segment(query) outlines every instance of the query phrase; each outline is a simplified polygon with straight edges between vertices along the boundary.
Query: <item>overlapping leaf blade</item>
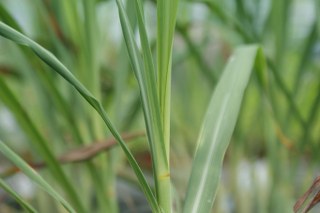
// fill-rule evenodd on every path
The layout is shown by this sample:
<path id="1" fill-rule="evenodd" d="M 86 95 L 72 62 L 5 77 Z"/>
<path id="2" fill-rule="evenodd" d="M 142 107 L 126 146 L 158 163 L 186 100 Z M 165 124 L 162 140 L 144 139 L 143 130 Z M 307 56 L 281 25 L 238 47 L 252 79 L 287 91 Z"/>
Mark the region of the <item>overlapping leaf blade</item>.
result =
<path id="1" fill-rule="evenodd" d="M 157 22 L 158 20 L 157 29 L 157 63 L 158 89 L 161 118 L 164 134 L 165 145 L 167 156 L 169 156 L 170 144 L 170 117 L 171 95 L 171 86 L 172 54 L 173 42 L 176 20 L 177 13 L 179 0 L 158 0 L 157 3 Z"/>
<path id="2" fill-rule="evenodd" d="M 154 175 L 157 197 L 158 201 L 161 201 L 160 195 L 168 197 L 169 192 L 165 193 L 159 192 L 170 186 L 170 182 L 167 179 L 169 172 L 169 163 L 165 145 L 161 120 L 160 115 L 160 106 L 158 98 L 154 64 L 153 64 L 151 52 L 145 27 L 142 1 L 136 0 L 135 4 L 142 48 L 142 58 L 134 38 L 133 32 L 121 1 L 117 1 L 119 11 L 119 15 L 124 37 L 132 66 L 139 85 L 147 132 L 152 155 Z"/>
<path id="3" fill-rule="evenodd" d="M 168 165 L 170 161 L 170 143 L 171 111 L 171 81 L 172 59 L 172 54 L 173 42 L 176 20 L 179 0 L 158 0 L 157 3 L 157 77 L 158 92 L 160 108 L 160 115 L 163 133 L 164 142 L 164 146 L 167 158 Z M 170 171 L 170 167 L 168 167 L 168 175 L 163 178 L 159 200 L 160 205 L 163 206 L 164 210 L 168 213 L 172 211 L 171 199 Z"/>
<path id="4" fill-rule="evenodd" d="M 160 1 L 157 3 L 161 9 L 158 12 L 158 22 L 162 25 L 158 29 L 157 47 L 158 51 L 158 78 L 156 82 L 155 69 L 152 59 L 152 56 L 145 26 L 144 13 L 142 1 L 135 0 L 135 5 L 140 35 L 140 39 L 142 48 L 142 57 L 134 39 L 134 36 L 127 17 L 123 9 L 122 1 L 117 1 L 120 19 L 122 25 L 123 33 L 127 46 L 132 65 L 139 84 L 148 134 L 152 155 L 157 198 L 160 206 L 165 212 L 171 212 L 171 199 L 169 158 L 170 126 L 170 113 L 171 55 L 176 14 L 178 1 Z"/>

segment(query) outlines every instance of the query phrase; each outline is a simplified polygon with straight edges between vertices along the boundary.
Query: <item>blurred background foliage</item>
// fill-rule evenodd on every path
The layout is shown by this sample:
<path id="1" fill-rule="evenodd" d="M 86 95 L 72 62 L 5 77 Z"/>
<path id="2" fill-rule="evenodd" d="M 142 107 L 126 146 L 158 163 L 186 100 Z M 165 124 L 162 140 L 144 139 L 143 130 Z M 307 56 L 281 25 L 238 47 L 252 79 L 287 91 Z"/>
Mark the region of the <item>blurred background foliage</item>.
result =
<path id="1" fill-rule="evenodd" d="M 271 212 L 278 213 L 291 212 L 295 201 L 307 188 L 319 172 L 320 128 L 320 4 L 318 0 L 227 0 L 223 1 L 209 0 L 180 0 L 174 42 L 172 67 L 172 101 L 171 170 L 177 207 L 183 202 L 198 134 L 210 96 L 229 57 L 235 48 L 243 44 L 259 43 L 267 56 L 269 98 L 262 94 L 263 87 L 254 74 L 251 78 L 232 140 L 225 158 L 222 179 L 213 212 Z M 0 20 L 24 33 L 56 55 L 94 95 L 102 100 L 105 108 L 120 131 L 124 133 L 140 132 L 144 127 L 138 88 L 132 72 L 122 35 L 115 1 L 107 0 L 0 0 Z M 86 105 L 70 86 L 54 73 L 48 71 L 49 67 L 36 58 L 30 50 L 0 38 L 0 78 L 9 88 L 44 139 L 57 156 L 82 145 L 109 138 L 97 114 Z M 63 166 L 65 170 L 74 182 L 82 201 L 91 207 L 92 212 L 99 211 L 100 205 L 106 205 L 110 212 L 149 212 L 148 208 L 121 151 L 115 148 L 94 159 L 87 168 L 84 163 Z M 39 162 L 43 160 L 30 144 L 31 137 L 2 96 L 0 100 L 0 138 L 29 162 Z M 44 212 L 57 212 L 59 207 L 46 195 L 32 184 L 21 174 L 10 171 L 11 165 L 1 156 L 1 174 L 23 196 Z M 151 174 L 151 163 L 145 138 L 139 137 L 129 144 L 147 174 Z M 155 47 L 156 25 L 156 1 L 145 0 L 145 13 L 151 45 Z M 0 212 L 18 212 L 6 194 L 0 193 Z M 105 202 L 95 195 L 101 183 L 105 188 L 109 199 Z M 136 20 L 131 1 L 127 1 L 127 11 L 134 27 Z M 108 181 L 96 184 L 92 180 L 92 170 L 98 171 L 97 177 Z M 55 186 L 55 180 L 43 168 L 40 172 Z"/>

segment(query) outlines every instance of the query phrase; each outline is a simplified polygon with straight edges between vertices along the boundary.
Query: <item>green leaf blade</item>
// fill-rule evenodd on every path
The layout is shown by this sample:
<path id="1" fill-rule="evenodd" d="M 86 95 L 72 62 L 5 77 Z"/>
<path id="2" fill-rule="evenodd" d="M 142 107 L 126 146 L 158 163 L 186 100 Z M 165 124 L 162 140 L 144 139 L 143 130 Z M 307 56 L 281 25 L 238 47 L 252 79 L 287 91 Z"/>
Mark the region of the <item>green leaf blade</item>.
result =
<path id="1" fill-rule="evenodd" d="M 176 20 L 179 0 L 158 0 L 157 3 L 157 74 L 158 96 L 160 108 L 160 117 L 162 126 L 163 136 L 164 139 L 163 144 L 166 154 L 167 159 L 168 165 L 170 161 L 169 157 L 170 155 L 170 130 L 171 122 L 170 118 L 171 104 L 171 88 L 172 54 L 173 42 Z M 170 179 L 170 167 L 168 167 L 168 176 L 164 180 L 160 181 L 163 182 L 159 189 L 159 194 L 158 198 L 160 207 L 163 207 L 164 211 L 169 213 L 172 212 L 172 201 Z"/>
<path id="2" fill-rule="evenodd" d="M 169 156 L 170 144 L 170 117 L 171 95 L 171 78 L 172 52 L 174 35 L 177 13 L 179 0 L 158 0 L 157 3 L 157 19 L 158 23 L 157 28 L 157 56 L 158 92 L 162 124 L 164 133 L 165 145 L 167 156 Z"/>
<path id="3" fill-rule="evenodd" d="M 0 140 L 0 152 L 9 159 L 26 175 L 38 185 L 43 189 L 49 193 L 49 194 L 63 205 L 68 212 L 76 213 L 74 212 L 76 212 L 67 201 L 58 194 L 41 176 L 34 170 L 22 159 Z"/>
<path id="4" fill-rule="evenodd" d="M 37 211 L 30 205 L 18 194 L 7 184 L 0 178 L 0 187 L 13 197 L 21 206 L 24 209 L 28 212 L 31 213 L 37 213 Z"/>
<path id="5" fill-rule="evenodd" d="M 261 61 L 261 57 L 256 56 L 260 53 L 258 46 L 253 45 L 239 48 L 229 60 L 224 72 L 212 96 L 202 127 L 198 140 L 198 145 L 193 165 L 184 206 L 184 213 L 205 213 L 211 210 L 217 190 L 222 168 L 223 159 L 231 138 L 237 119 L 241 105 L 243 95 L 249 80 L 252 68 L 255 66 L 256 57 Z M 261 68 L 260 65 L 255 67 Z"/>
<path id="6" fill-rule="evenodd" d="M 128 52 L 133 70 L 139 85 L 146 127 L 147 131 L 148 139 L 152 154 L 153 169 L 156 189 L 157 200 L 159 201 L 159 196 L 162 195 L 167 197 L 170 192 L 168 189 L 169 193 L 161 193 L 160 190 L 167 189 L 170 187 L 169 163 L 165 145 L 161 120 L 159 103 L 155 75 L 155 69 L 153 64 L 151 52 L 145 27 L 142 1 L 135 1 L 135 6 L 136 10 L 142 48 L 142 56 L 134 39 L 134 35 L 130 25 L 130 23 L 124 9 L 122 2 L 117 0 L 119 15 L 122 28 L 124 39 L 126 43 Z"/>
<path id="7" fill-rule="evenodd" d="M 35 149 L 41 156 L 48 165 L 48 169 L 68 195 L 69 198 L 72 202 L 77 208 L 79 212 L 85 212 L 84 208 L 71 182 L 67 177 L 62 168 L 55 157 L 49 146 L 49 142 L 44 138 L 36 126 L 33 121 L 26 112 L 21 104 L 17 99 L 14 94 L 1 77 L 0 78 L 0 98 L 3 102 L 12 112 L 19 123 L 21 127 L 30 139 L 32 145 Z"/>

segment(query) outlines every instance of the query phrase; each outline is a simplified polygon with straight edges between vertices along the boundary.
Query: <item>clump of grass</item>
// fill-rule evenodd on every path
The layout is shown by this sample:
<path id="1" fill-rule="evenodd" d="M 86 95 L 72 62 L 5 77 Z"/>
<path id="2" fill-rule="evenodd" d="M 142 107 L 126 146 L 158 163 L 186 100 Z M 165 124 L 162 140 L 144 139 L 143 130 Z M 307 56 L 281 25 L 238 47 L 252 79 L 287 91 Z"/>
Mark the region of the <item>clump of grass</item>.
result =
<path id="1" fill-rule="evenodd" d="M 28 64 L 34 72 L 21 72 L 22 80 L 14 80 L 10 73 L 0 67 L 0 99 L 11 112 L 37 154 L 48 169 L 40 175 L 53 177 L 46 181 L 2 142 L 1 151 L 33 180 L 46 190 L 70 212 L 87 212 L 94 209 L 100 212 L 118 212 L 115 186 L 118 169 L 125 166 L 117 149 L 95 158 L 97 151 L 88 158 L 82 158 L 86 167 L 74 173 L 76 166 L 64 167 L 58 156 L 58 151 L 77 145 L 76 153 L 104 144 L 88 144 L 94 141 L 100 141 L 110 133 L 117 142 L 131 167 L 148 203 L 153 212 L 209 212 L 213 209 L 218 212 L 227 212 L 218 206 L 212 207 L 215 201 L 219 202 L 222 194 L 218 189 L 221 175 L 226 169 L 236 176 L 231 178 L 231 185 L 224 188 L 241 212 L 256 211 L 285 212 L 294 196 L 289 189 L 296 173 L 300 171 L 298 159 L 311 151 L 313 160 L 317 157 L 315 140 L 319 135 L 312 130 L 316 128 L 320 96 L 314 92 L 305 99 L 300 94 L 307 94 L 303 84 L 304 72 L 317 67 L 312 58 L 317 56 L 312 52 L 317 42 L 319 20 L 315 19 L 301 44 L 304 50 L 302 56 L 290 46 L 294 41 L 289 32 L 290 6 L 272 0 L 266 10 L 260 2 L 236 1 L 229 2 L 161 0 L 145 3 L 141 0 L 127 1 L 115 0 L 123 36 L 116 69 L 101 60 L 104 46 L 102 33 L 98 23 L 97 8 L 112 7 L 111 2 L 80 1 L 39 1 L 40 15 L 48 26 L 49 39 L 45 42 L 27 36 L 6 8 L 0 3 L 0 35 L 19 45 L 19 49 L 3 40 L 3 44 L 10 45 L 19 52 L 22 64 Z M 253 185 L 249 190 L 254 200 L 250 204 L 241 196 L 241 188 L 237 185 L 237 167 L 245 156 L 257 156 L 257 149 L 262 153 L 259 158 L 270 165 L 270 192 L 260 192 L 260 185 Z M 144 127 L 152 164 L 151 182 L 120 133 L 138 128 Z M 193 158 L 190 178 L 186 175 L 187 186 L 181 190 L 175 180 L 171 157 L 177 159 L 181 150 L 187 150 L 181 158 Z M 197 5 L 206 9 L 207 18 L 199 21 L 202 30 L 215 23 L 214 34 L 208 31 L 194 39 L 191 33 L 194 29 L 193 20 L 185 17 L 183 12 L 179 13 L 179 5 L 187 11 Z M 1 180 L 1 186 L 27 211 L 36 213 L 37 206 L 33 207 Z M 32 90 L 38 103 L 32 103 L 43 110 L 45 116 L 38 115 L 29 109 L 32 104 L 22 95 L 15 95 L 26 88 Z M 145 8 L 156 10 L 157 31 L 155 40 L 149 34 Z M 181 40 L 187 47 L 184 54 L 177 56 L 180 60 L 178 66 L 175 60 L 174 41 L 176 24 Z M 177 104 L 172 99 L 172 85 L 187 102 Z M 199 95 L 212 93 L 211 98 L 207 96 L 203 102 L 191 101 L 191 91 Z M 231 145 L 225 170 L 222 165 L 232 138 L 236 142 Z M 220 45 L 217 50 L 208 49 L 211 39 Z M 195 110 L 205 108 L 204 104 L 209 102 L 205 116 Z M 313 81 L 310 86 L 316 91 L 320 81 Z M 195 123 L 202 123 L 200 133 L 196 133 Z M 91 202 L 92 190 L 96 191 L 96 203 Z M 212 56 L 219 54 L 218 59 L 207 55 L 204 51 L 213 51 Z M 135 94 L 133 98 L 123 103 L 123 97 Z M 306 100 L 308 107 L 302 107 L 298 99 Z M 267 195 L 265 200 L 258 199 L 259 192 Z M 255 184 L 259 182 L 254 175 L 249 175 Z M 217 68 L 215 64 L 224 64 L 224 69 Z M 104 76 L 111 76 L 107 86 Z M 299 143 L 292 138 L 298 138 L 307 143 Z M 294 58 L 298 58 L 297 62 L 287 65 Z M 293 80 L 284 77 L 293 73 Z M 180 201 L 173 192 L 178 194 L 184 202 Z M 53 190 L 55 185 L 59 186 L 59 190 Z M 292 158 L 294 163 L 286 165 Z M 189 85 L 184 85 L 189 77 Z M 81 182 L 85 187 L 77 187 Z M 111 87 L 102 90 L 102 86 Z"/>

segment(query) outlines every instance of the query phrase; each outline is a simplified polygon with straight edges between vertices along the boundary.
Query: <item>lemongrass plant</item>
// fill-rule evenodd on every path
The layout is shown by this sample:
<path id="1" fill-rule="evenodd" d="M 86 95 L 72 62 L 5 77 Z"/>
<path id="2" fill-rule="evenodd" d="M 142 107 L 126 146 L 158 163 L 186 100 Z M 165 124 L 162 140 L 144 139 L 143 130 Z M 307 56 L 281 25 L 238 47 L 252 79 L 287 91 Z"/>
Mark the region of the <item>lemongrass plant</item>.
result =
<path id="1" fill-rule="evenodd" d="M 291 150 L 292 143 L 283 132 L 292 127 L 284 125 L 277 91 L 283 95 L 289 108 L 286 119 L 296 121 L 305 138 L 309 138 L 313 120 L 305 121 L 291 93 L 279 72 L 284 66 L 285 44 L 288 7 L 273 0 L 272 11 L 275 15 L 285 11 L 280 23 L 270 22 L 275 26 L 275 57 L 265 58 L 261 46 L 247 43 L 261 43 L 262 36 L 245 1 L 235 1 L 237 20 L 226 12 L 224 3 L 203 0 L 195 1 L 161 0 L 147 2 L 135 0 L 125 2 L 121 0 L 109 1 L 80 0 L 76 1 L 37 1 L 38 16 L 44 19 L 40 22 L 50 40 L 46 42 L 32 38 L 15 19 L 5 5 L 0 4 L 0 35 L 8 40 L 1 39 L 1 43 L 11 49 L 6 55 L 19 57 L 21 64 L 17 67 L 19 80 L 10 78 L 13 71 L 9 69 L 9 77 L 0 72 L 0 100 L 9 110 L 30 144 L 34 159 L 43 161 L 40 165 L 21 158 L 10 147 L 10 139 L 1 138 L 0 150 L 13 164 L 55 200 L 44 200 L 54 207 L 52 211 L 85 212 L 118 212 L 122 209 L 117 205 L 116 186 L 118 172 L 126 167 L 119 156 L 123 153 L 131 167 L 137 181 L 152 211 L 162 213 L 178 212 L 189 213 L 211 212 L 216 199 L 220 200 L 224 186 L 219 183 L 223 169 L 222 164 L 237 122 L 250 129 L 243 119 L 256 105 L 248 101 L 250 105 L 240 112 L 242 102 L 246 98 L 245 91 L 251 77 L 255 78 L 256 87 L 249 90 L 250 96 L 257 97 L 252 91 L 260 91 L 258 97 L 265 106 L 260 107 L 271 116 L 262 115 L 267 149 L 271 152 L 270 163 L 273 172 L 281 174 L 281 179 L 272 178 L 273 183 L 269 197 L 262 201 L 255 197 L 253 203 L 260 207 L 248 207 L 248 201 L 237 187 L 226 189 L 235 192 L 234 202 L 239 208 L 239 212 L 267 212 L 266 202 L 270 203 L 272 212 L 283 212 L 283 208 L 275 208 L 281 199 L 285 200 L 286 186 L 282 187 L 282 194 L 277 191 L 286 176 L 280 172 L 288 158 L 287 153 L 273 142 L 278 140 Z M 209 84 L 211 96 L 207 98 L 207 109 L 203 119 L 198 138 L 191 146 L 186 142 L 178 146 L 176 134 L 170 134 L 173 117 L 171 106 L 176 106 L 172 97 L 172 71 L 176 67 L 173 61 L 174 38 L 176 28 L 189 49 L 188 53 L 200 68 L 201 80 Z M 210 70 L 201 50 L 189 35 L 189 26 L 183 18 L 177 18 L 179 5 L 183 8 L 193 2 L 200 3 L 208 9 L 222 25 L 248 45 L 239 45 L 221 65 L 222 72 Z M 104 10 L 112 4 L 116 4 L 123 37 L 114 76 L 110 77 L 109 67 L 103 67 L 102 60 L 104 39 L 97 9 Z M 195 149 L 190 176 L 184 177 L 187 182 L 181 202 L 177 183 L 172 177 L 177 167 L 171 168 L 172 163 L 170 147 L 183 150 L 188 148 Z M 128 145 L 120 132 L 138 128 L 127 128 L 132 124 L 144 127 L 152 162 L 152 180 L 133 151 L 140 148 L 136 144 Z M 0 178 L 0 186 L 28 212 L 47 212 L 35 202 L 30 203 Z M 149 11 L 144 11 L 149 2 L 156 8 L 156 35 L 154 41 L 148 30 Z M 231 172 L 236 172 L 233 181 L 237 182 L 238 153 L 243 154 L 247 147 L 238 145 L 231 154 Z M 190 99 L 193 87 L 199 95 L 201 86 L 191 87 L 183 86 L 184 90 L 179 94 L 185 96 L 185 105 L 198 103 Z M 109 150 L 109 145 L 102 142 L 110 133 L 122 150 Z M 266 74 L 268 65 L 279 90 L 272 89 Z M 238 127 L 235 138 L 244 138 L 245 130 Z M 59 157 L 61 152 L 76 146 L 82 147 Z M 137 118 L 140 105 L 142 109 L 144 125 Z M 30 107 L 37 107 L 46 112 L 44 117 Z M 65 163 L 74 162 L 84 162 L 78 166 L 64 166 Z M 26 94 L 36 98 L 35 103 L 25 98 Z M 227 211 L 218 205 L 214 210 L 218 212 Z M 315 40 L 310 32 L 310 43 L 314 45 Z M 185 84 L 186 76 L 182 76 L 180 84 Z M 193 112 L 184 114 L 191 119 Z M 124 97 L 130 99 L 130 103 L 123 101 Z M 138 88 L 127 83 L 138 84 Z M 132 74 L 135 83 L 130 82 Z M 316 114 L 316 108 L 310 114 Z M 233 201 L 226 206 L 233 206 Z M 305 63 L 302 57 L 301 66 Z M 258 191 L 263 183 L 257 186 Z M 103 152 L 102 156 L 94 157 Z"/>

